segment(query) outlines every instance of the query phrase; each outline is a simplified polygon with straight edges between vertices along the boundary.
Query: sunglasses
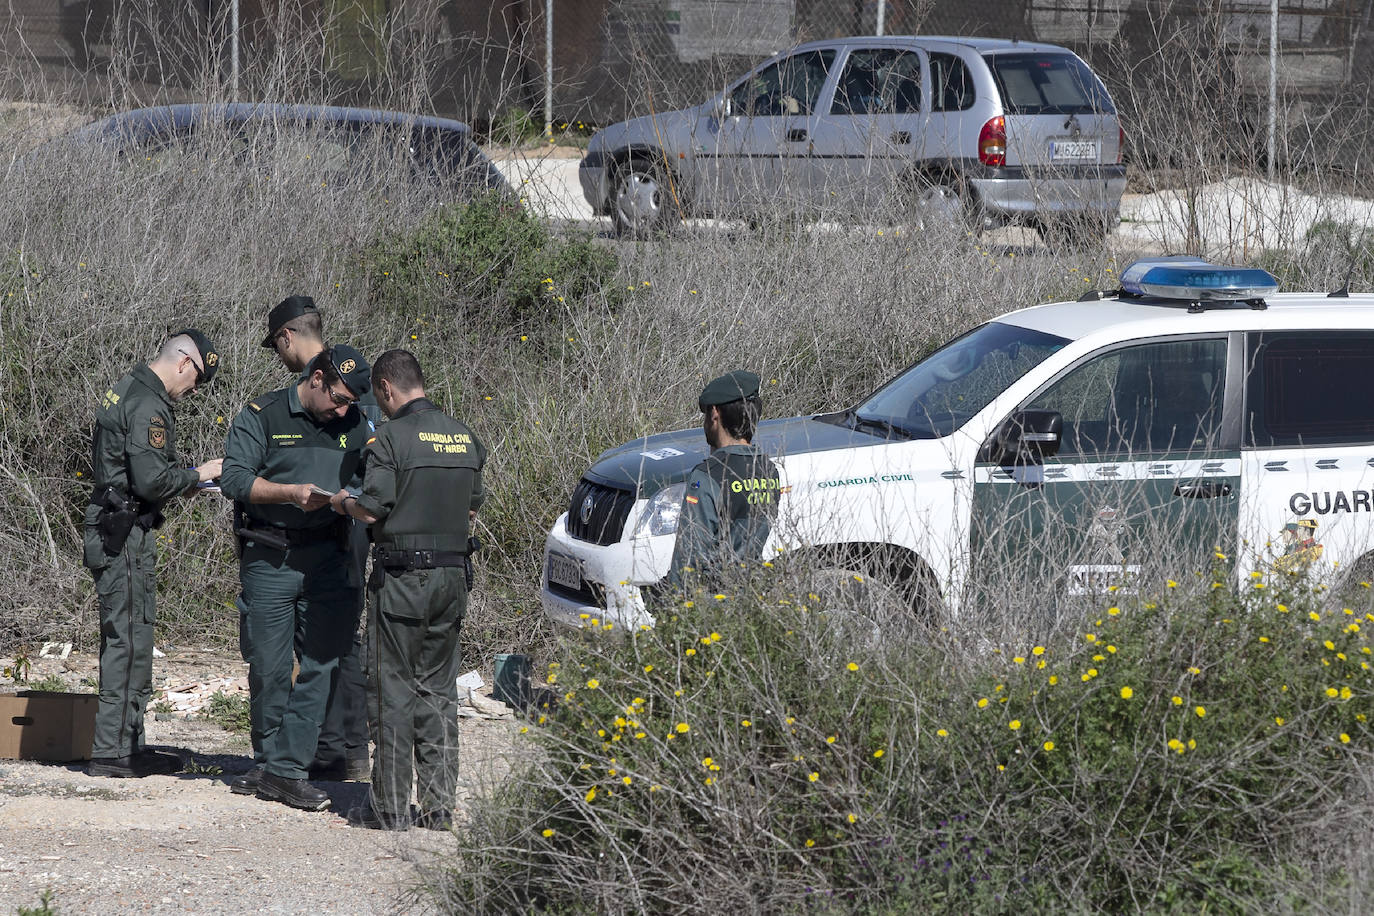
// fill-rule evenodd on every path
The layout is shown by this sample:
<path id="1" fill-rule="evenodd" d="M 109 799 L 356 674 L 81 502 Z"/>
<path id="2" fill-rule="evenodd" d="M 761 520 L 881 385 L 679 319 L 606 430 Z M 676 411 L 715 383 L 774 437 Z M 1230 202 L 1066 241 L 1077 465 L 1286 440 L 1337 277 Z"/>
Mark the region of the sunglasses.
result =
<path id="1" fill-rule="evenodd" d="M 338 407 L 351 406 L 357 404 L 358 400 L 338 393 L 331 387 L 326 389 L 332 402 Z"/>
<path id="2" fill-rule="evenodd" d="M 183 349 L 178 349 L 177 352 L 190 359 L 196 372 L 196 386 L 204 385 L 206 381 L 206 375 L 204 370 L 191 353 Z"/>

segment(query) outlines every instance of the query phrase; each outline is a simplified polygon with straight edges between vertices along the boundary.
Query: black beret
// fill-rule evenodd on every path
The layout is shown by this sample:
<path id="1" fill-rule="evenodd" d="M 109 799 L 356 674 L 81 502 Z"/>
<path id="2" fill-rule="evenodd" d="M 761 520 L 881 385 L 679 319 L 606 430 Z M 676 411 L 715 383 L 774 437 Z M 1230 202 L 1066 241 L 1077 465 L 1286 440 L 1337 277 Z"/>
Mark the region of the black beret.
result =
<path id="1" fill-rule="evenodd" d="M 699 408 L 704 413 L 710 406 L 719 406 L 742 400 L 756 398 L 759 393 L 760 379 L 757 374 L 744 370 L 737 370 L 712 380 L 706 385 L 699 398 Z"/>
<path id="2" fill-rule="evenodd" d="M 306 370 L 312 374 L 326 362 L 332 365 L 343 383 L 355 396 L 360 398 L 370 391 L 370 366 L 360 351 L 346 345 L 335 345 L 329 347 L 314 358 Z"/>
<path id="3" fill-rule="evenodd" d="M 169 337 L 186 336 L 190 337 L 199 352 L 204 373 L 203 382 L 208 383 L 216 373 L 220 362 L 220 355 L 211 341 L 199 330 L 192 328 L 187 328 L 174 333 Z"/>
<path id="4" fill-rule="evenodd" d="M 272 309 L 267 318 L 268 334 L 261 343 L 262 347 L 271 349 L 275 347 L 274 340 L 275 336 L 287 322 L 308 313 L 317 313 L 318 309 L 311 297 L 302 295 L 294 295 L 288 297 Z"/>

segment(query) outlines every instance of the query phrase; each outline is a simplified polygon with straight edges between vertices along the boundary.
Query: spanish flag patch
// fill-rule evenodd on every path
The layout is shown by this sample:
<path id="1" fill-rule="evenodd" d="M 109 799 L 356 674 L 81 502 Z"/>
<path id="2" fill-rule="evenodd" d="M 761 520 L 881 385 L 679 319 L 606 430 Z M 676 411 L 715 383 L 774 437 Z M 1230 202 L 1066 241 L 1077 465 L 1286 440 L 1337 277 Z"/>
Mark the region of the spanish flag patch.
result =
<path id="1" fill-rule="evenodd" d="M 366 441 L 366 445 L 372 445 L 376 440 L 376 436 L 372 436 Z"/>
<path id="2" fill-rule="evenodd" d="M 685 496 L 686 501 L 692 504 L 697 504 L 699 501 L 698 497 L 690 495 Z"/>

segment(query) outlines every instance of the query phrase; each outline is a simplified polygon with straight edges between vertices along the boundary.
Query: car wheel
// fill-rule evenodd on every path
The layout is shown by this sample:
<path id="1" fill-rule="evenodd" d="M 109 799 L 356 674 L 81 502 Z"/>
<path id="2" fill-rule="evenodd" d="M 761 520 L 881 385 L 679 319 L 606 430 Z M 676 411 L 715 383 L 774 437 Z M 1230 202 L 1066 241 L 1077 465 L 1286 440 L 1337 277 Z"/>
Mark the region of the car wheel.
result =
<path id="1" fill-rule="evenodd" d="M 977 212 L 977 207 L 970 197 L 964 182 L 953 176 L 935 176 L 917 175 L 908 182 L 904 196 L 909 213 L 917 229 L 924 231 L 945 231 L 949 232 L 980 231 L 982 223 Z"/>
<path id="2" fill-rule="evenodd" d="M 1043 220 L 1036 226 L 1044 242 L 1053 250 L 1089 250 L 1099 248 L 1104 244 L 1109 233 L 1111 220 L 1103 214 L 1079 214 L 1072 216 Z"/>
<path id="3" fill-rule="evenodd" d="M 648 238 L 666 229 L 672 221 L 671 214 L 677 210 L 661 163 L 643 158 L 634 158 L 621 165 L 616 172 L 612 201 L 612 217 L 616 233 L 622 237 L 637 239 Z"/>

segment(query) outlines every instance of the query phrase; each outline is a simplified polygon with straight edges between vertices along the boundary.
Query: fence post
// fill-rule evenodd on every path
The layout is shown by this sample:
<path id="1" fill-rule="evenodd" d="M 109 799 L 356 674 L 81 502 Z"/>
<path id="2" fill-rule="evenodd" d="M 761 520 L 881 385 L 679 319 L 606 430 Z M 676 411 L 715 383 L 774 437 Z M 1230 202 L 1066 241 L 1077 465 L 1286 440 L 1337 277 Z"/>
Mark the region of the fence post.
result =
<path id="1" fill-rule="evenodd" d="M 545 0 L 545 77 L 544 112 L 545 117 L 544 134 L 547 140 L 552 140 L 553 78 L 553 0 Z"/>

